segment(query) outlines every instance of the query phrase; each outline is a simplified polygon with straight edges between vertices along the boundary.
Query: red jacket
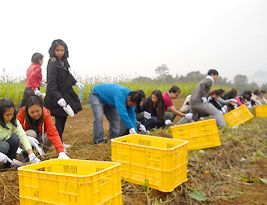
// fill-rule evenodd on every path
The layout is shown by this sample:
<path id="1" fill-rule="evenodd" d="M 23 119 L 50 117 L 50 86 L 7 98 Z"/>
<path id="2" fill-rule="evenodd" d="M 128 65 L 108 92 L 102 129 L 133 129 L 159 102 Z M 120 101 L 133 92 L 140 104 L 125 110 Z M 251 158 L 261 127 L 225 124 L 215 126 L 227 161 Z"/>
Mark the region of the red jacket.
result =
<path id="1" fill-rule="evenodd" d="M 33 91 L 34 90 L 37 88 L 40 88 L 41 83 L 42 79 L 42 73 L 41 66 L 38 64 L 32 63 L 30 67 L 27 70 L 27 78 L 26 87 L 31 87 Z"/>
<path id="2" fill-rule="evenodd" d="M 41 133 L 42 131 L 42 127 L 44 122 L 44 131 L 56 149 L 58 153 L 63 152 L 64 152 L 64 150 L 63 145 L 57 130 L 55 126 L 51 116 L 50 111 L 43 107 L 43 122 L 41 123 L 40 124 L 38 128 Z M 21 108 L 17 114 L 17 118 L 25 131 L 29 129 L 30 128 L 26 121 L 25 110 L 25 106 Z"/>

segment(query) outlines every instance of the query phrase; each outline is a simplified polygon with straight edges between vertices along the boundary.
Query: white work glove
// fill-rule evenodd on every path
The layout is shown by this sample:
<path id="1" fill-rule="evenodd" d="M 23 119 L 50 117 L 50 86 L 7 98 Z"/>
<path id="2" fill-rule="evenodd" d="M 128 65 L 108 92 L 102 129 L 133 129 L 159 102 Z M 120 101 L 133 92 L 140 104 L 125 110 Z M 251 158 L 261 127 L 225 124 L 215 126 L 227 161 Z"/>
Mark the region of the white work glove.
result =
<path id="1" fill-rule="evenodd" d="M 40 160 L 36 157 L 34 153 L 32 153 L 29 155 L 29 159 L 32 165 L 33 164 L 40 162 Z"/>
<path id="2" fill-rule="evenodd" d="M 67 156 L 65 152 L 60 152 L 58 156 L 58 159 L 69 159 L 71 158 Z"/>
<path id="3" fill-rule="evenodd" d="M 223 113 L 223 114 L 227 113 L 228 109 L 227 110 L 227 106 L 223 106 L 221 109 L 221 110 Z"/>
<path id="4" fill-rule="evenodd" d="M 130 130 L 129 128 L 129 133 L 132 134 L 137 134 L 137 131 L 136 133 L 135 128 L 131 128 Z"/>
<path id="5" fill-rule="evenodd" d="M 146 129 L 144 125 L 142 124 L 140 124 L 139 131 L 143 132 L 141 133 L 146 133 Z"/>
<path id="6" fill-rule="evenodd" d="M 60 98 L 57 103 L 62 107 L 68 106 L 67 105 L 67 104 L 65 100 L 63 99 L 65 98 Z"/>
<path id="7" fill-rule="evenodd" d="M 10 162 L 8 163 L 13 164 L 13 161 L 6 155 L 0 152 L 0 161 L 1 163 L 5 163 Z"/>
<path id="8" fill-rule="evenodd" d="M 68 104 L 67 106 L 63 107 L 63 110 L 71 117 L 75 116 L 74 115 L 74 112 L 70 105 Z"/>
<path id="9" fill-rule="evenodd" d="M 189 113 L 185 115 L 185 118 L 189 120 L 191 120 L 193 116 L 193 113 Z"/>
<path id="10" fill-rule="evenodd" d="M 151 118 L 151 114 L 148 112 L 144 111 L 144 118 L 149 119 Z"/>
<path id="11" fill-rule="evenodd" d="M 237 100 L 235 99 L 230 99 L 231 102 L 237 103 Z"/>
<path id="12" fill-rule="evenodd" d="M 82 83 L 76 82 L 75 86 L 76 86 L 80 89 L 78 90 L 82 90 L 84 87 L 84 85 Z"/>
<path id="13" fill-rule="evenodd" d="M 165 125 L 167 126 L 172 124 L 172 121 L 170 119 L 166 119 L 168 120 L 165 120 Z"/>
<path id="14" fill-rule="evenodd" d="M 206 97 L 202 97 L 202 101 L 203 103 L 207 103 L 207 98 Z"/>
<path id="15" fill-rule="evenodd" d="M 42 96 L 42 94 L 39 89 L 36 88 L 34 91 L 34 94 L 37 96 Z"/>
<path id="16" fill-rule="evenodd" d="M 43 150 L 39 145 L 40 144 L 38 140 L 36 138 L 29 136 L 28 135 L 28 139 L 32 147 L 35 147 L 38 152 L 42 158 L 44 158 L 44 154 L 45 154 Z"/>

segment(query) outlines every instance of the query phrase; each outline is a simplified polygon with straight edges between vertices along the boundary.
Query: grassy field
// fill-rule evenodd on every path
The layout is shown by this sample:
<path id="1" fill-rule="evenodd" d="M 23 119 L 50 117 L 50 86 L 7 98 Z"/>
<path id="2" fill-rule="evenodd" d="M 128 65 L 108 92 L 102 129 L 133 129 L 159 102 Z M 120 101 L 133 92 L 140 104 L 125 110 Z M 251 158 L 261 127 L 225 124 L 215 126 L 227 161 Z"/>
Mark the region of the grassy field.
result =
<path id="1" fill-rule="evenodd" d="M 0 81 L 0 99 L 5 98 L 9 98 L 14 102 L 16 106 L 20 105 L 25 87 L 25 83 L 3 82 Z M 165 92 L 169 90 L 173 84 L 164 83 L 160 84 L 154 82 L 150 83 L 145 83 L 125 82 L 121 82 L 117 83 L 120 84 L 134 91 L 135 90 L 142 90 L 145 92 L 146 96 L 150 96 L 152 92 L 152 91 L 157 89 L 163 91 L 161 92 Z M 181 89 L 181 93 L 180 98 L 184 98 L 189 94 L 190 94 L 197 83 L 198 82 L 184 83 L 180 83 L 178 82 L 174 84 L 179 87 Z M 84 90 L 83 93 L 83 105 L 89 104 L 88 103 L 88 94 L 90 93 L 91 89 L 94 85 L 95 84 L 85 84 Z M 231 89 L 230 87 L 224 86 L 216 85 L 211 89 L 216 89 L 221 88 L 227 91 Z M 41 92 L 44 93 L 46 92 L 46 87 L 41 87 Z M 78 88 L 74 85 L 74 89 L 77 94 L 79 93 Z"/>

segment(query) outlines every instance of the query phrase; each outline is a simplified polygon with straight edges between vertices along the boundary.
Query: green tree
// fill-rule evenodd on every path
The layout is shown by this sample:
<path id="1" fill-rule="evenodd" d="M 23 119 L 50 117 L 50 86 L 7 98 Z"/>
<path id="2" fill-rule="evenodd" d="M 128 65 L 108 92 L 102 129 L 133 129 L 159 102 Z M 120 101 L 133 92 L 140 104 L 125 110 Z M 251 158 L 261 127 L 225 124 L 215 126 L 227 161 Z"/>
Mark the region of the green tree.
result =
<path id="1" fill-rule="evenodd" d="M 169 69 L 166 64 L 162 64 L 164 65 L 158 66 L 155 70 L 155 71 L 158 76 L 159 79 L 160 77 L 160 79 L 165 77 L 165 76 L 169 75 Z"/>

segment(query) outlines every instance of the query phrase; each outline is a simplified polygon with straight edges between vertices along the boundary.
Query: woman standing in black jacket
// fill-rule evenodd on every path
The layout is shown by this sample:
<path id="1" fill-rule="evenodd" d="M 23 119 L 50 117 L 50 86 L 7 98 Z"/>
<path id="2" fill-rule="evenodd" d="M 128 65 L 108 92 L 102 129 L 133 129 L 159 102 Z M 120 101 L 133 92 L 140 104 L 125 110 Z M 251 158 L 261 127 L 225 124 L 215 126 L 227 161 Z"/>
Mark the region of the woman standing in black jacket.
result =
<path id="1" fill-rule="evenodd" d="M 67 118 L 68 115 L 73 116 L 73 113 L 76 113 L 82 110 L 81 104 L 78 97 L 71 86 L 76 85 L 80 90 L 83 88 L 83 84 L 77 82 L 69 71 L 70 66 L 67 59 L 69 56 L 68 48 L 65 42 L 59 39 L 53 41 L 49 51 L 50 58 L 48 62 L 47 69 L 47 86 L 46 95 L 44 101 L 44 106 L 51 111 L 51 115 L 55 117 L 55 125 L 63 142 L 62 136 Z"/>

